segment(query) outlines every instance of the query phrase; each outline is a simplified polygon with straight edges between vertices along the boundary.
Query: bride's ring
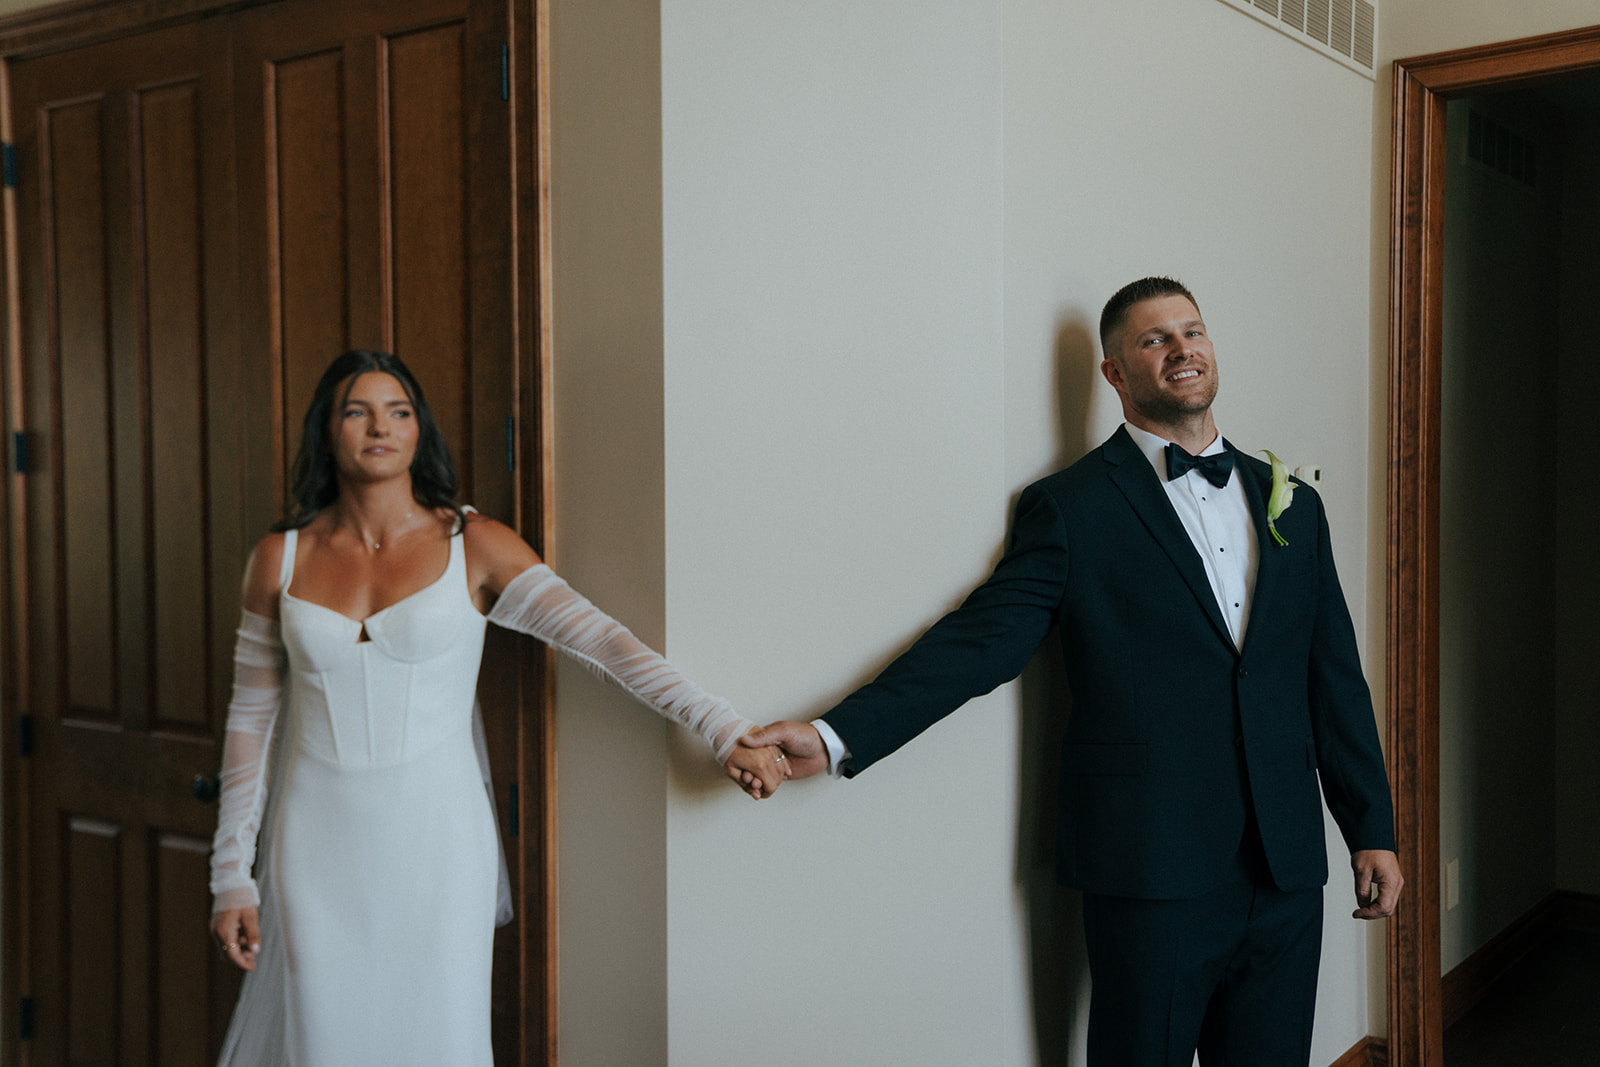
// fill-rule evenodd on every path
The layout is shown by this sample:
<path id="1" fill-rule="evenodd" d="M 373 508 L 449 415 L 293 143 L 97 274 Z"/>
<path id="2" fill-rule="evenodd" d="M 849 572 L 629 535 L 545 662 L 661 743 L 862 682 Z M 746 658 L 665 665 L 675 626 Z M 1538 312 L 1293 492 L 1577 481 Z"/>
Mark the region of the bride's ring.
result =
<path id="1" fill-rule="evenodd" d="M 787 758 L 784 753 L 781 752 L 775 757 L 774 762 L 784 762 Z"/>
<path id="2" fill-rule="evenodd" d="M 221 946 L 221 952 L 225 955 L 238 948 L 238 943 L 234 942 L 227 942 Z"/>

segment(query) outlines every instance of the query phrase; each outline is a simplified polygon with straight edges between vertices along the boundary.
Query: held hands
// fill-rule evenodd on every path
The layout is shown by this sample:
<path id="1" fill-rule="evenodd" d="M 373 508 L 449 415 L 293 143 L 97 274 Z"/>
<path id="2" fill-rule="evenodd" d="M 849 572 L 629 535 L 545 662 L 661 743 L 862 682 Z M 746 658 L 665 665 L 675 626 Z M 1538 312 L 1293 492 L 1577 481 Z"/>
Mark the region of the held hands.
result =
<path id="1" fill-rule="evenodd" d="M 223 955 L 245 971 L 254 971 L 256 964 L 256 956 L 260 949 L 260 938 L 257 907 L 246 907 L 215 912 L 212 917 L 211 930 Z"/>
<path id="2" fill-rule="evenodd" d="M 793 721 L 780 721 L 748 732 L 739 740 L 742 745 L 754 747 L 763 746 L 778 746 L 787 757 L 788 778 L 802 779 L 828 769 L 827 750 L 817 729 L 812 724 Z"/>
<path id="3" fill-rule="evenodd" d="M 740 739 L 741 744 L 733 749 L 724 765 L 727 775 L 753 798 L 758 800 L 772 795 L 783 781 L 789 777 L 788 761 L 781 748 L 768 744 L 751 744 L 749 738 L 757 731 L 749 731 Z"/>
<path id="4" fill-rule="evenodd" d="M 746 732 L 724 765 L 728 775 L 756 800 L 771 795 L 783 780 L 804 778 L 828 769 L 827 750 L 816 728 L 808 723 L 793 721 L 781 721 Z"/>
<path id="5" fill-rule="evenodd" d="M 1363 850 L 1353 854 L 1351 859 L 1358 907 L 1351 915 L 1356 918 L 1370 920 L 1389 916 L 1394 913 L 1404 882 L 1396 854 L 1386 850 Z"/>

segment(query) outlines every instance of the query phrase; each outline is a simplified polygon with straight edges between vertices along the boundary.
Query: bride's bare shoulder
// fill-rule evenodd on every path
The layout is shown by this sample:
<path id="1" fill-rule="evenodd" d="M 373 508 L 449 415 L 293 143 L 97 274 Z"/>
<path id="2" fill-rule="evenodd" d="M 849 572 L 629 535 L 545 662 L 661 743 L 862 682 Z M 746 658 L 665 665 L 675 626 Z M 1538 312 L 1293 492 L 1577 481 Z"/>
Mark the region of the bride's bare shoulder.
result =
<path id="1" fill-rule="evenodd" d="M 280 592 L 283 557 L 287 538 L 284 533 L 275 531 L 267 534 L 259 540 L 247 559 L 242 586 L 242 606 L 254 613 L 274 618 L 278 615 L 278 597 Z"/>
<path id="2" fill-rule="evenodd" d="M 541 562 L 539 555 L 516 531 L 504 524 L 475 512 L 468 512 L 464 535 L 468 566 L 478 578 L 474 584 L 484 588 L 492 595 L 497 595 L 513 577 Z"/>

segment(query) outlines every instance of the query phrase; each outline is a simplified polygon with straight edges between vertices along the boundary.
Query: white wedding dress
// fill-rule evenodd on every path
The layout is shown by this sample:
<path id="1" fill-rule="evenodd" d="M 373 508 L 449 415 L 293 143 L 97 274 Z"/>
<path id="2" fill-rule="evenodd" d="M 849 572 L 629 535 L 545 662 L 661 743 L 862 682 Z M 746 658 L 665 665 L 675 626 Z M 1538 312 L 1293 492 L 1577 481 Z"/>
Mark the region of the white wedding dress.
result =
<path id="1" fill-rule="evenodd" d="M 439 580 L 361 622 L 290 594 L 297 536 L 285 533 L 279 624 L 247 613 L 240 634 L 234 701 L 230 708 L 212 886 L 217 910 L 260 902 L 262 936 L 256 971 L 247 975 L 219 1062 L 226 1067 L 395 1067 L 399 1065 L 490 1066 L 490 976 L 500 865 L 496 827 L 474 724 L 475 689 L 487 622 L 469 599 L 463 534 L 451 537 L 448 566 Z M 721 760 L 750 725 L 725 703 L 700 691 L 541 564 L 509 584 L 489 619 L 547 640 L 710 740 Z"/>

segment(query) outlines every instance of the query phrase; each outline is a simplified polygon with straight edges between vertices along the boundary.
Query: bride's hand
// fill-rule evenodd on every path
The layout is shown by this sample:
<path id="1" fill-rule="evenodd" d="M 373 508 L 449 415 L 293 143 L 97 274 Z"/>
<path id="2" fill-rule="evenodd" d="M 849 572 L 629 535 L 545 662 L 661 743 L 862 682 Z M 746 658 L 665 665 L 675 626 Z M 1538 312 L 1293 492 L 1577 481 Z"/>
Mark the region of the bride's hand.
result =
<path id="1" fill-rule="evenodd" d="M 730 777 L 756 800 L 772 795 L 788 776 L 786 758 L 781 750 L 775 746 L 754 748 L 741 745 L 735 748 L 724 765 L 726 771 Z"/>
<path id="2" fill-rule="evenodd" d="M 254 971 L 256 963 L 256 956 L 260 948 L 258 912 L 256 907 L 246 907 L 215 912 L 212 917 L 211 931 L 223 955 L 245 971 Z"/>

